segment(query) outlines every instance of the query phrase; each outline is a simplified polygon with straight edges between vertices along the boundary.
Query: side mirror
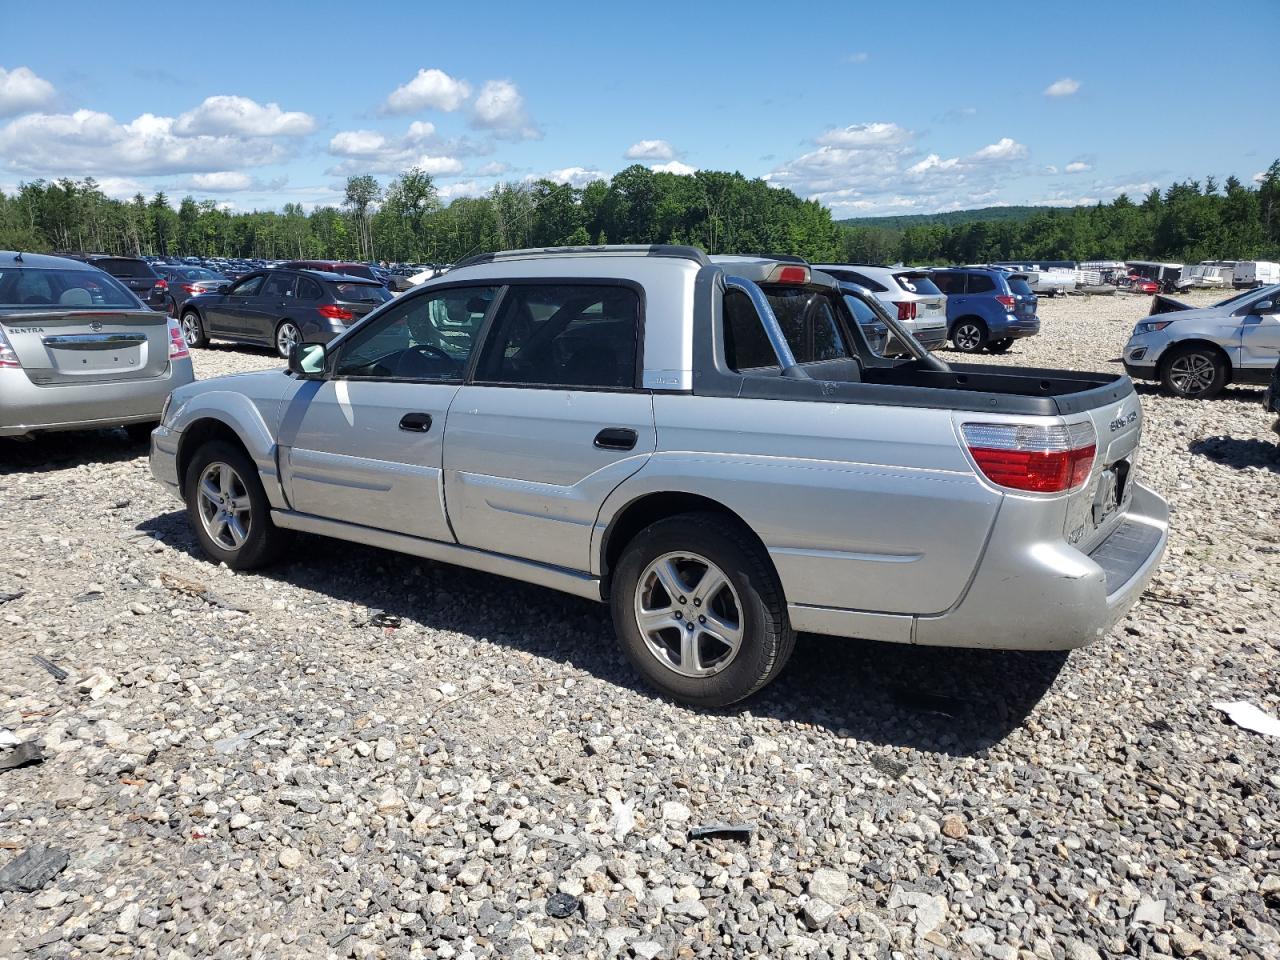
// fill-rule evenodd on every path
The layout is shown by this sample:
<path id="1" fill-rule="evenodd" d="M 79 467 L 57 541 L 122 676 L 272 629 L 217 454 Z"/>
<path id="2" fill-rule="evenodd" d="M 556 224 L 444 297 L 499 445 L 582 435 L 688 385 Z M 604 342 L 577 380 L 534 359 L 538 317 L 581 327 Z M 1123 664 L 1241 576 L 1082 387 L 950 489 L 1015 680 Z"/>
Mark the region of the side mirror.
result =
<path id="1" fill-rule="evenodd" d="M 228 294 L 232 286 L 228 283 L 225 283 L 218 286 L 216 292 L 223 295 Z"/>
<path id="2" fill-rule="evenodd" d="M 1250 312 L 1256 315 L 1263 315 L 1275 313 L 1277 309 L 1273 300 L 1264 300 L 1254 304 Z"/>
<path id="3" fill-rule="evenodd" d="M 324 344 L 316 343 L 302 343 L 291 346 L 288 362 L 288 372 L 299 379 L 322 379 L 325 372 L 327 357 L 327 349 Z"/>

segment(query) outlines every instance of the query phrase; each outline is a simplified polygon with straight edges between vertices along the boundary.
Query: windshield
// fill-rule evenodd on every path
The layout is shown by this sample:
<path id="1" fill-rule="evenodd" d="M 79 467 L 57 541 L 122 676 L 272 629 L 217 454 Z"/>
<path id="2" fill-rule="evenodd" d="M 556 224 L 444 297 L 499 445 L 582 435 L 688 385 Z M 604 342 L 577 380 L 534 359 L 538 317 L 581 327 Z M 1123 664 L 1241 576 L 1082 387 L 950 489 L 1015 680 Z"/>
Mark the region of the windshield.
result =
<path id="1" fill-rule="evenodd" d="M 905 273 L 894 275 L 897 282 L 902 289 L 908 292 L 926 296 L 941 295 L 942 292 L 929 276 L 923 273 Z"/>
<path id="2" fill-rule="evenodd" d="M 1012 293 L 1016 295 L 1029 296 L 1033 296 L 1034 292 L 1025 279 L 1021 277 L 1010 277 L 1007 282 Z"/>
<path id="3" fill-rule="evenodd" d="M 96 269 L 49 269 L 0 267 L 0 309 L 56 305 L 68 307 L 105 307 L 138 308 L 142 305 L 131 292 L 108 274 Z"/>
<path id="4" fill-rule="evenodd" d="M 1273 295 L 1280 292 L 1280 285 L 1272 285 L 1274 286 L 1257 289 L 1246 290 L 1213 304 L 1214 308 L 1226 307 L 1259 294 L 1265 295 Z"/>

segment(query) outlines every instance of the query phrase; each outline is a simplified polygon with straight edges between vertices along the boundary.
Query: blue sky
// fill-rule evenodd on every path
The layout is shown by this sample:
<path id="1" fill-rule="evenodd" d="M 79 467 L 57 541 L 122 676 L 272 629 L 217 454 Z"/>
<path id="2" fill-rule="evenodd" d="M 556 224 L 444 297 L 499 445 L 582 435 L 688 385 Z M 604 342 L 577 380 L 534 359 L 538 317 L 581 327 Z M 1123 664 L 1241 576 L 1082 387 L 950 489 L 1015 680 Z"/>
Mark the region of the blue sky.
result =
<path id="1" fill-rule="evenodd" d="M 5 4 L 0 37 L 0 190 L 40 177 L 94 175 L 113 196 L 163 189 L 175 200 L 188 193 L 239 209 L 338 203 L 345 174 L 372 172 L 384 183 L 412 163 L 434 173 L 443 198 L 482 193 L 498 182 L 546 176 L 579 185 L 635 162 L 683 173 L 699 168 L 738 170 L 823 201 L 837 217 L 945 210 L 1004 203 L 1087 203 L 1207 174 L 1250 179 L 1279 154 L 1276 65 L 1265 40 L 1280 28 L 1278 0 L 1235 0 L 1220 13 L 1202 3 L 1030 5 L 915 3 L 560 4 L 131 4 L 126 16 L 95 3 Z"/>

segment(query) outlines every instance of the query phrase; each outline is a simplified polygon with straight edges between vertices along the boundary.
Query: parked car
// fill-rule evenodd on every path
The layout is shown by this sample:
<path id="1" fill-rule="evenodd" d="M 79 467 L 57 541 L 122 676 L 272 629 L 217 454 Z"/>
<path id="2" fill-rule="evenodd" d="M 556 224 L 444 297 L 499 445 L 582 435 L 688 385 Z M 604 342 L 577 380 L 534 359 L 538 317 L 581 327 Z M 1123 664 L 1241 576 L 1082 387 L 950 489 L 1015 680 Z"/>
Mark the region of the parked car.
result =
<path id="1" fill-rule="evenodd" d="M 0 436 L 24 437 L 38 432 L 123 426 L 135 439 L 149 432 L 158 421 L 171 389 L 193 382 L 192 362 L 177 323 L 143 305 L 132 291 L 105 272 L 73 259 L 7 251 L 0 253 Z"/>
<path id="2" fill-rule="evenodd" d="M 1184 265 L 1180 263 L 1144 261 L 1125 261 L 1130 276 L 1138 276 L 1155 282 L 1159 289 L 1153 292 L 1175 293 L 1184 270 Z"/>
<path id="3" fill-rule="evenodd" d="M 374 281 L 387 287 L 387 277 L 384 272 L 368 264 L 352 262 L 307 260 L 305 261 L 291 261 L 283 264 L 282 268 L 297 270 L 304 269 L 352 276 Z"/>
<path id="4" fill-rule="evenodd" d="M 145 258 L 139 257 L 116 256 L 100 254 L 70 254 L 68 258 L 81 261 L 104 271 L 123 283 L 146 305 L 155 310 L 168 312 L 168 283 Z"/>
<path id="5" fill-rule="evenodd" d="M 1280 361 L 1278 361 L 1272 372 L 1271 378 L 1264 395 L 1263 402 L 1264 410 L 1278 415 L 1278 419 L 1272 425 L 1273 432 L 1280 436 Z"/>
<path id="6" fill-rule="evenodd" d="M 957 351 L 975 353 L 987 350 L 993 353 L 1005 353 L 1017 339 L 1038 334 L 1040 323 L 1036 312 L 1038 299 L 1022 275 L 1009 273 L 997 268 L 973 267 L 933 269 L 931 276 L 934 283 L 947 297 L 946 306 L 949 338 Z"/>
<path id="7" fill-rule="evenodd" d="M 1280 283 L 1237 294 L 1210 307 L 1178 310 L 1165 297 L 1161 312 L 1137 323 L 1123 352 L 1124 367 L 1131 377 L 1159 381 L 1170 394 L 1186 398 L 1206 399 L 1215 396 L 1230 382 L 1265 385 L 1280 354 Z"/>
<path id="8" fill-rule="evenodd" d="M 1135 293 L 1155 295 L 1159 293 L 1161 288 L 1154 280 L 1137 275 L 1129 275 L 1119 285 Z"/>
<path id="9" fill-rule="evenodd" d="M 168 304 L 167 311 L 170 316 L 176 317 L 180 315 L 182 306 L 193 296 L 214 291 L 224 284 L 231 282 L 229 278 L 217 272 L 197 266 L 166 264 L 155 264 L 154 269 L 167 283 Z"/>
<path id="10" fill-rule="evenodd" d="M 903 326 L 908 329 L 922 345 L 931 350 L 943 346 L 948 340 L 946 298 L 934 283 L 928 271 L 899 267 L 887 267 L 862 264 L 815 264 L 814 268 L 822 271 L 840 280 L 855 284 L 871 292 L 884 303 Z"/>
<path id="11" fill-rule="evenodd" d="M 1265 261 L 1240 261 L 1234 266 L 1232 286 L 1237 289 L 1250 289 L 1254 287 L 1280 283 L 1280 263 Z"/>
<path id="12" fill-rule="evenodd" d="M 192 296 L 181 309 L 181 326 L 188 343 L 199 348 L 214 339 L 274 347 L 281 358 L 287 358 L 295 343 L 326 343 L 392 296 L 383 286 L 375 281 L 317 271 L 281 269 L 252 272 L 232 284 L 224 284 L 215 292 Z"/>
<path id="13" fill-rule="evenodd" d="M 1168 540 L 1168 505 L 1133 473 L 1143 416 L 1130 379 L 1121 375 L 963 365 L 954 368 L 916 344 L 906 359 L 877 357 L 869 348 L 835 281 L 804 264 L 765 258 L 710 258 L 692 247 L 632 246 L 507 252 L 474 257 L 378 309 L 331 342 L 297 346 L 288 369 L 209 380 L 178 390 L 153 441 L 150 466 L 157 479 L 185 501 L 195 535 L 208 557 L 238 570 L 258 567 L 280 553 L 286 531 L 321 534 L 501 574 L 610 604 L 619 641 L 636 668 L 663 693 L 689 703 L 716 707 L 749 696 L 779 674 L 800 631 L 916 644 L 1028 649 L 1071 648 L 1097 639 L 1138 600 Z M 887 323 L 910 347 L 913 337 L 886 313 Z"/>

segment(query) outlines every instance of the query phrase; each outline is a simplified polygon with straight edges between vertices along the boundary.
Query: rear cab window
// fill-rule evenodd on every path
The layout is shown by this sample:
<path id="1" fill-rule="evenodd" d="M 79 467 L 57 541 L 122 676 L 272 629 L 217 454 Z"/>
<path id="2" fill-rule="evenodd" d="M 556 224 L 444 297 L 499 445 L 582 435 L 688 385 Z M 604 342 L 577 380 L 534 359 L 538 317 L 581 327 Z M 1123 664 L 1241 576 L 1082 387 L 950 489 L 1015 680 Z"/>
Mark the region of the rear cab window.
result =
<path id="1" fill-rule="evenodd" d="M 829 291 L 792 286 L 767 286 L 762 287 L 797 364 L 815 363 L 849 358 L 851 354 Z M 779 362 L 753 303 L 741 290 L 726 290 L 723 305 L 725 364 L 735 372 L 778 367 Z"/>

